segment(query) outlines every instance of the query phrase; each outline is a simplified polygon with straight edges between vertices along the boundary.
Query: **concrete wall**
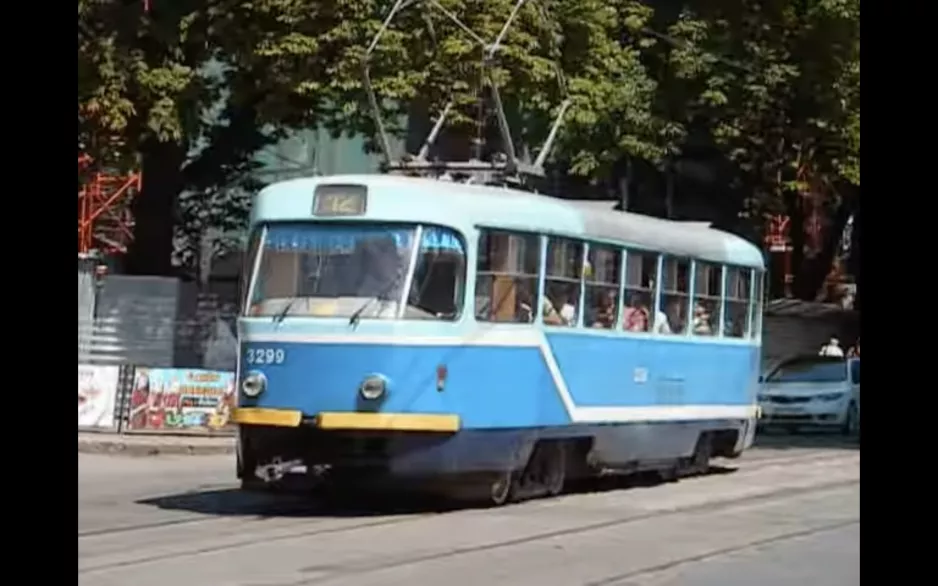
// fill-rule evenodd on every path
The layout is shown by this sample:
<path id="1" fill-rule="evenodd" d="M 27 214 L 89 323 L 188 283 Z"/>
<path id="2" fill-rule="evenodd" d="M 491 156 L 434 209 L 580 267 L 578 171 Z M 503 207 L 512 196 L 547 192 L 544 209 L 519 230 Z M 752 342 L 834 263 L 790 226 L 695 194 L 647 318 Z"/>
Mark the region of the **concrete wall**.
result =
<path id="1" fill-rule="evenodd" d="M 764 320 L 763 337 L 763 368 L 767 369 L 781 360 L 799 354 L 816 354 L 833 333 L 838 335 L 841 343 L 845 350 L 854 343 L 859 332 L 859 317 L 855 312 L 843 310 L 837 307 L 826 304 L 799 302 L 786 301 L 784 306 L 778 303 L 769 304 Z"/>

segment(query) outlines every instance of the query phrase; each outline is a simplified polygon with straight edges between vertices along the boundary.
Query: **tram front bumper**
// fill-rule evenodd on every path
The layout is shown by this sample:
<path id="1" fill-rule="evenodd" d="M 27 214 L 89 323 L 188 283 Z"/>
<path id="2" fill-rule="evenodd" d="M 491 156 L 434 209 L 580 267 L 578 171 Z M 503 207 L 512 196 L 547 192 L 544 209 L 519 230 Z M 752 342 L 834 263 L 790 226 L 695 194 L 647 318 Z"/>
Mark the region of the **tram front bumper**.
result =
<path id="1" fill-rule="evenodd" d="M 489 458 L 513 451 L 493 448 L 492 452 L 476 453 L 479 446 L 486 447 L 498 437 L 483 443 L 473 430 L 462 431 L 459 416 L 443 414 L 326 412 L 310 415 L 294 410 L 245 407 L 233 410 L 231 420 L 238 425 L 238 446 L 240 461 L 245 470 L 252 470 L 256 465 L 274 461 L 283 462 L 302 461 L 308 470 L 318 466 L 364 469 L 379 469 L 401 475 L 430 475 L 455 471 L 457 464 L 471 465 L 478 460 L 481 466 Z M 494 448 L 501 448 L 501 442 L 495 441 Z"/>
<path id="2" fill-rule="evenodd" d="M 323 412 L 311 417 L 305 417 L 301 411 L 278 409 L 246 407 L 234 409 L 231 416 L 232 422 L 242 425 L 253 425 L 277 427 L 297 427 L 301 425 L 307 425 L 324 430 L 347 431 L 377 431 L 454 433 L 460 430 L 460 416 L 449 414 L 387 413 Z"/>

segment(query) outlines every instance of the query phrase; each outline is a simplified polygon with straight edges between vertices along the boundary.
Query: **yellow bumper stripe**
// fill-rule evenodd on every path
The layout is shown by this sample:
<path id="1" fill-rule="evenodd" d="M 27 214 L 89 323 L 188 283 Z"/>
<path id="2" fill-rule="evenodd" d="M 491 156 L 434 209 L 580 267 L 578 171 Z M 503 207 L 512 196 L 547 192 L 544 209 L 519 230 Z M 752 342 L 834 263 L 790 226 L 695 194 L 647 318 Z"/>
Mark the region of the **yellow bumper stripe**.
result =
<path id="1" fill-rule="evenodd" d="M 302 419 L 302 415 L 301 411 L 260 408 L 237 408 L 232 411 L 230 420 L 238 424 L 253 425 L 262 425 L 286 427 L 298 427 Z"/>
<path id="2" fill-rule="evenodd" d="M 322 429 L 333 430 L 366 430 L 399 431 L 454 432 L 458 431 L 460 427 L 460 418 L 455 415 L 379 413 L 323 412 L 318 414 L 315 419 L 316 426 Z"/>

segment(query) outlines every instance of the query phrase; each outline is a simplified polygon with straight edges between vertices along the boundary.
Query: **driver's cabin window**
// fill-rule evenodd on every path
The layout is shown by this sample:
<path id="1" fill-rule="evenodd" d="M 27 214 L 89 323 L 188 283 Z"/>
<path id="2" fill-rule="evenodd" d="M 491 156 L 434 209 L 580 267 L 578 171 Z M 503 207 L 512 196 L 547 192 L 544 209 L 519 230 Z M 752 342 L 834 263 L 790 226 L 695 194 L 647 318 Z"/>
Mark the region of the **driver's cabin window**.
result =
<path id="1" fill-rule="evenodd" d="M 465 247 L 462 239 L 453 231 L 445 228 L 425 226 L 423 230 L 412 282 L 404 315 L 404 319 L 425 319 L 456 320 L 462 312 L 465 285 L 466 263 Z"/>

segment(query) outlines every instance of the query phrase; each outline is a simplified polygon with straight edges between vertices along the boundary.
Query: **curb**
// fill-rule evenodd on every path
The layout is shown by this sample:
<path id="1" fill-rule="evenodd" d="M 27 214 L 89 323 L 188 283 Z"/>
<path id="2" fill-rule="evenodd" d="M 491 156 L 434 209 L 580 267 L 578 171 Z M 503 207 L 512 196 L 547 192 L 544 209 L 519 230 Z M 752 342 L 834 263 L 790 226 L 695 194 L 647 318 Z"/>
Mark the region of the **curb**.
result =
<path id="1" fill-rule="evenodd" d="M 211 443 L 193 442 L 182 441 L 170 443 L 154 438 L 155 441 L 137 437 L 133 438 L 121 437 L 103 438 L 91 440 L 82 438 L 78 439 L 78 453 L 105 454 L 132 456 L 185 455 L 210 455 L 231 454 L 235 452 L 235 438 L 212 438 Z"/>

